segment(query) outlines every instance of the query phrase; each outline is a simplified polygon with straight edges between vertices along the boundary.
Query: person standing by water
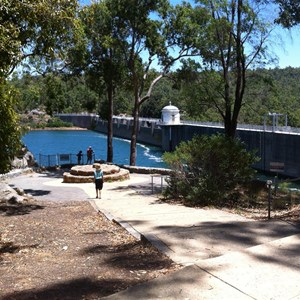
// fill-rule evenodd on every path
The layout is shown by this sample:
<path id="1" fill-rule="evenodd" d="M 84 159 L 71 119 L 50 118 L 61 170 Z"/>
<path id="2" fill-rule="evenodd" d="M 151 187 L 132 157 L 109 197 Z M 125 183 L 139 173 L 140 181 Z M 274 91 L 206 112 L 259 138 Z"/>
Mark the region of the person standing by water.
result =
<path id="1" fill-rule="evenodd" d="M 81 163 L 81 161 L 83 154 L 81 149 L 76 155 L 77 157 L 77 162 L 79 166 Z"/>
<path id="2" fill-rule="evenodd" d="M 91 146 L 89 146 L 87 150 L 87 164 L 92 163 L 92 159 L 94 151 L 93 150 Z"/>
<path id="3" fill-rule="evenodd" d="M 95 184 L 96 194 L 96 198 L 100 198 L 101 200 L 101 193 L 103 186 L 103 171 L 101 170 L 101 166 L 102 165 L 98 164 L 93 165 L 95 166 L 94 174 Z"/>

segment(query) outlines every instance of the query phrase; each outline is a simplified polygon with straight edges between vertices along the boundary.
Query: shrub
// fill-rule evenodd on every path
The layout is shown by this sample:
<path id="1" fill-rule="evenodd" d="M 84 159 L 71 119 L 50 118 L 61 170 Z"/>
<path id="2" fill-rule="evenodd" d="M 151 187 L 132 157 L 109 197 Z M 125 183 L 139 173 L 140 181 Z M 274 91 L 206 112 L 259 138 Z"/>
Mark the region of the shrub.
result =
<path id="1" fill-rule="evenodd" d="M 58 118 L 52 118 L 48 120 L 47 128 L 48 127 L 56 128 L 65 127 L 72 127 L 73 125 L 72 123 L 63 121 Z"/>
<path id="2" fill-rule="evenodd" d="M 187 202 L 191 204 L 204 205 L 223 205 L 229 201 L 238 201 L 238 194 L 236 188 L 240 185 L 247 182 L 252 179 L 255 172 L 251 166 L 257 159 L 253 152 L 247 152 L 241 140 L 228 138 L 220 134 L 210 136 L 197 136 L 188 142 L 182 142 L 173 153 L 165 153 L 163 157 L 164 161 L 174 170 L 173 174 L 168 181 L 168 186 L 166 192 L 168 196 L 179 198 L 183 198 Z"/>

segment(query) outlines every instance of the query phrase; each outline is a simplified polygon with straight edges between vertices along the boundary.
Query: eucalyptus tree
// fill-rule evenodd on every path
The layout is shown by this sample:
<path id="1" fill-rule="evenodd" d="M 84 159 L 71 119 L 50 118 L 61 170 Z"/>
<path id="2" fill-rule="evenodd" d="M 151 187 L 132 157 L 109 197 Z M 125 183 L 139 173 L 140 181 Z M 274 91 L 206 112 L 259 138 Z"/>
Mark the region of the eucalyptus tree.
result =
<path id="1" fill-rule="evenodd" d="M 80 17 L 83 24 L 86 40 L 86 60 L 85 73 L 91 88 L 95 90 L 101 95 L 104 90 L 106 92 L 108 105 L 108 115 L 106 116 L 102 112 L 102 117 L 107 118 L 108 123 L 107 146 L 107 162 L 113 162 L 113 145 L 112 141 L 113 137 L 113 119 L 114 97 L 117 87 L 121 86 L 124 80 L 124 65 L 125 59 L 122 51 L 120 50 L 124 48 L 122 45 L 125 41 L 118 39 L 115 33 L 117 29 L 116 28 L 115 16 L 110 7 L 111 0 L 103 0 L 105 1 L 94 2 L 89 6 L 85 6 L 80 13 Z"/>
<path id="2" fill-rule="evenodd" d="M 116 29 L 115 36 L 122 44 L 122 52 L 125 58 L 126 72 L 129 77 L 130 87 L 133 93 L 134 100 L 133 109 L 133 127 L 131 136 L 130 157 L 130 164 L 135 166 L 136 160 L 136 143 L 138 131 L 139 108 L 143 101 L 143 94 L 145 90 L 145 85 L 147 81 L 147 75 L 153 60 L 154 56 L 158 54 L 164 50 L 164 38 L 160 34 L 160 28 L 163 23 L 156 18 L 151 19 L 149 15 L 153 14 L 158 15 L 168 3 L 166 0 L 152 0 L 148 1 L 134 0 L 110 0 L 110 11 L 114 14 Z M 150 94 L 157 80 L 154 80 L 148 88 L 148 95 Z M 147 56 L 147 63 L 142 59 Z"/>
<path id="3" fill-rule="evenodd" d="M 140 109 L 144 102 L 150 99 L 152 92 L 159 81 L 168 74 L 173 64 L 181 58 L 185 56 L 191 55 L 191 41 L 188 36 L 195 28 L 199 28 L 199 25 L 189 21 L 190 17 L 187 12 L 188 10 L 182 10 L 172 7 L 167 0 L 151 0 L 147 1 L 135 0 L 113 0 L 110 6 L 116 17 L 117 38 L 121 41 L 126 41 L 123 52 L 126 59 L 127 73 L 130 80 L 130 86 L 133 92 L 133 124 L 131 137 L 130 156 L 130 165 L 135 165 L 136 161 L 136 146 Z M 150 78 L 149 74 L 152 68 L 158 69 L 157 76 Z"/>
<path id="4" fill-rule="evenodd" d="M 20 1 L 2 0 L 0 4 L 0 18 L 1 22 L 0 29 L 0 109 L 1 116 L 0 135 L 0 156 L 1 160 L 0 171 L 2 173 L 7 171 L 10 166 L 10 162 L 20 145 L 21 130 L 18 124 L 18 118 L 17 114 L 14 110 L 16 99 L 16 94 L 7 83 L 7 78 L 20 63 L 31 56 L 40 56 L 49 57 L 62 56 L 69 36 L 69 30 L 74 24 L 74 20 L 77 4 L 77 0 L 32 0 Z"/>
<path id="5" fill-rule="evenodd" d="M 197 4 L 195 8 L 199 7 L 206 10 L 210 16 L 207 25 L 207 32 L 201 43 L 197 47 L 200 53 L 199 60 L 203 73 L 199 88 L 205 96 L 207 100 L 211 101 L 224 122 L 225 132 L 227 137 L 235 137 L 239 114 L 241 109 L 244 104 L 244 96 L 247 83 L 246 71 L 251 68 L 255 68 L 262 65 L 268 61 L 267 42 L 271 29 L 268 23 L 260 13 L 264 9 L 259 4 L 255 5 L 255 1 L 239 0 L 196 0 Z M 199 37 L 194 36 L 195 40 Z"/>

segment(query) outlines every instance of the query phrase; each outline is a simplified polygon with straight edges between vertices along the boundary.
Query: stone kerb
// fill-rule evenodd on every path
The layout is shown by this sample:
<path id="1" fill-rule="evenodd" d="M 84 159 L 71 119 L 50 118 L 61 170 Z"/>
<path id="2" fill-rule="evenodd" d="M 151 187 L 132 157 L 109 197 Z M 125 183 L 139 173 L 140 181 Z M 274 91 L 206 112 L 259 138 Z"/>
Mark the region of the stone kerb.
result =
<path id="1" fill-rule="evenodd" d="M 94 169 L 95 165 L 76 165 L 71 168 L 70 172 L 65 172 L 63 175 L 63 182 L 66 183 L 85 183 L 94 182 Z M 127 170 L 114 165 L 101 164 L 101 168 L 103 172 L 104 176 L 104 181 L 118 181 L 125 180 L 130 178 L 129 171 Z"/>

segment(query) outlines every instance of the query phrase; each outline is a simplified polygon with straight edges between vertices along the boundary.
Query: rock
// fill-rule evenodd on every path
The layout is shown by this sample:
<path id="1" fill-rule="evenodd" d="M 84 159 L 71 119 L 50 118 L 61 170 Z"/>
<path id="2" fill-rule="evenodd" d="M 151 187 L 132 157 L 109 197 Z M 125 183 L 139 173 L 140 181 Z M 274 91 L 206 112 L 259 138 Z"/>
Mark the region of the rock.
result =
<path id="1" fill-rule="evenodd" d="M 23 195 L 17 194 L 19 193 L 7 184 L 3 182 L 1 182 L 0 185 L 0 193 L 1 197 L 0 198 L 0 202 L 6 202 L 12 204 L 20 203 L 27 199 L 27 198 L 23 191 Z"/>
<path id="2" fill-rule="evenodd" d="M 33 155 L 26 147 L 23 147 L 17 154 L 17 155 L 11 163 L 12 167 L 15 168 L 20 169 L 22 168 L 33 167 L 37 165 Z"/>
<path id="3" fill-rule="evenodd" d="M 24 158 L 16 158 L 11 162 L 11 166 L 14 168 L 20 169 L 23 168 L 27 168 L 28 166 L 27 160 L 23 157 Z"/>
<path id="4" fill-rule="evenodd" d="M 27 161 L 27 165 L 30 167 L 36 166 L 37 164 L 34 158 L 34 155 L 29 151 L 27 151 L 24 156 L 24 159 Z"/>
<path id="5" fill-rule="evenodd" d="M 18 195 L 22 196 L 26 194 L 25 193 L 24 190 L 19 188 L 15 188 L 15 192 L 16 191 Z"/>

